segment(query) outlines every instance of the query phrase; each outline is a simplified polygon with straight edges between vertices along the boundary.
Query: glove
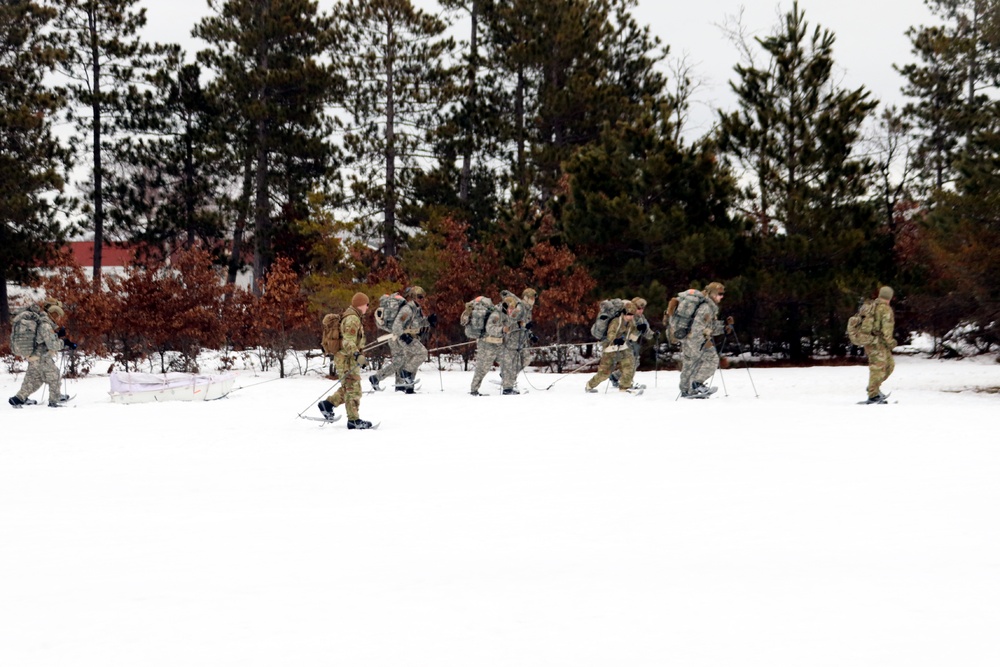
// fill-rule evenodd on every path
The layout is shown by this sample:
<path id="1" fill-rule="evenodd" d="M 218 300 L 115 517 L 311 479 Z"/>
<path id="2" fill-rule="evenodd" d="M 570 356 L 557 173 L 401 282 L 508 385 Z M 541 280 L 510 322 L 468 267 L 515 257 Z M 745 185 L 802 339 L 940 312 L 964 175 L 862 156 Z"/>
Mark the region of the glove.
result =
<path id="1" fill-rule="evenodd" d="M 726 324 L 731 326 L 732 325 L 734 324 L 734 319 L 732 316 L 728 316 L 726 319 Z"/>
<path id="2" fill-rule="evenodd" d="M 59 328 L 56 332 L 57 336 L 60 338 L 65 338 L 67 332 L 66 331 L 65 327 L 59 327 Z"/>
<path id="3" fill-rule="evenodd" d="M 733 328 L 730 324 L 726 324 L 724 328 L 724 333 L 729 334 L 733 333 Z"/>
<path id="4" fill-rule="evenodd" d="M 361 368 L 367 368 L 368 365 L 368 361 L 364 354 L 359 353 L 355 353 L 355 359 L 358 364 Z"/>
<path id="5" fill-rule="evenodd" d="M 438 319 L 436 314 L 430 314 L 427 319 L 430 326 L 431 327 L 435 327 L 437 323 Z"/>
<path id="6" fill-rule="evenodd" d="M 538 336 L 533 333 L 531 333 L 529 337 L 530 342 L 534 344 L 538 344 L 539 340 Z"/>
<path id="7" fill-rule="evenodd" d="M 408 333 L 403 333 L 399 338 L 404 344 L 408 345 L 412 343 L 413 339 L 412 335 Z"/>
<path id="8" fill-rule="evenodd" d="M 525 328 L 529 330 L 533 328 L 534 326 L 534 321 L 529 321 L 525 326 Z"/>
<path id="9" fill-rule="evenodd" d="M 72 350 L 76 350 L 78 346 L 77 343 L 71 341 L 67 339 L 65 340 L 64 341 L 64 347 L 68 348 Z"/>
<path id="10" fill-rule="evenodd" d="M 624 344 L 625 340 L 623 337 L 619 337 L 615 339 L 614 338 L 613 343 L 615 345 L 620 345 Z"/>
<path id="11" fill-rule="evenodd" d="M 645 332 L 648 328 L 648 324 L 646 323 L 641 323 L 636 326 L 637 330 L 640 334 Z"/>

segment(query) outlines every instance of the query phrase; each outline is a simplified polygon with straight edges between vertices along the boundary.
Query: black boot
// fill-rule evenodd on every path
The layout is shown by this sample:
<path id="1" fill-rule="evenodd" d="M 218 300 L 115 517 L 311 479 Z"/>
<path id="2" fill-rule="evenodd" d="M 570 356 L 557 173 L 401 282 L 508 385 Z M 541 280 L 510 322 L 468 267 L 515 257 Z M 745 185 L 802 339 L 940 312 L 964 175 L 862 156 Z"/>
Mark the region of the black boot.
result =
<path id="1" fill-rule="evenodd" d="M 377 376 L 373 374 L 369 378 L 370 383 L 375 391 L 382 391 L 384 388 L 381 387 Z"/>
<path id="2" fill-rule="evenodd" d="M 25 401 L 21 399 L 16 395 L 9 398 L 9 403 L 12 407 L 17 408 L 22 408 L 25 403 Z"/>
<path id="3" fill-rule="evenodd" d="M 334 408 L 333 404 L 329 401 L 324 399 L 323 401 L 319 402 L 317 406 L 324 418 L 329 421 L 334 421 Z"/>
<path id="4" fill-rule="evenodd" d="M 505 395 L 518 395 L 521 393 L 515 388 L 506 388 L 508 389 L 503 389 L 502 394 Z"/>
<path id="5" fill-rule="evenodd" d="M 349 420 L 347 423 L 347 428 L 352 430 L 355 429 L 369 429 L 373 426 L 371 422 L 359 419 L 354 420 Z"/>

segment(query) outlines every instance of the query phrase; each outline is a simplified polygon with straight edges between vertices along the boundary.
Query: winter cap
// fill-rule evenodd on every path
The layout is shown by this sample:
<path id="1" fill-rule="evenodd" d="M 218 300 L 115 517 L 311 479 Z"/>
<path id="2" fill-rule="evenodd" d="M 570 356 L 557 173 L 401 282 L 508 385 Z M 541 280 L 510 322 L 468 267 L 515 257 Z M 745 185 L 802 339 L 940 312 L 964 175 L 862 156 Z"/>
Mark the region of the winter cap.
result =
<path id="1" fill-rule="evenodd" d="M 422 287 L 418 286 L 412 286 L 406 289 L 406 296 L 409 298 L 421 299 L 425 297 L 426 293 Z"/>
<path id="2" fill-rule="evenodd" d="M 723 284 L 719 282 L 711 282 L 705 287 L 704 293 L 708 296 L 720 295 L 724 295 L 725 291 L 725 288 Z"/>
<path id="3" fill-rule="evenodd" d="M 351 306 L 355 308 L 359 308 L 365 305 L 369 304 L 369 298 L 365 293 L 359 292 L 352 297 L 351 302 Z"/>
<path id="4" fill-rule="evenodd" d="M 633 315 L 637 314 L 637 308 L 635 304 L 631 301 L 626 301 L 623 306 L 623 310 L 625 314 Z"/>
<path id="5" fill-rule="evenodd" d="M 532 288 L 526 288 L 522 294 L 522 299 L 527 300 L 535 301 L 537 298 L 537 292 Z"/>
<path id="6" fill-rule="evenodd" d="M 647 304 L 646 300 L 640 297 L 635 297 L 630 301 L 635 305 L 637 309 L 644 309 Z"/>
<path id="7" fill-rule="evenodd" d="M 56 317 L 54 318 L 60 319 L 64 317 L 64 312 L 61 306 L 56 303 L 46 304 L 45 309 L 46 313 L 51 317 Z"/>
<path id="8" fill-rule="evenodd" d="M 889 286 L 882 286 L 879 291 L 878 295 L 880 299 L 891 300 L 894 296 L 894 290 Z"/>

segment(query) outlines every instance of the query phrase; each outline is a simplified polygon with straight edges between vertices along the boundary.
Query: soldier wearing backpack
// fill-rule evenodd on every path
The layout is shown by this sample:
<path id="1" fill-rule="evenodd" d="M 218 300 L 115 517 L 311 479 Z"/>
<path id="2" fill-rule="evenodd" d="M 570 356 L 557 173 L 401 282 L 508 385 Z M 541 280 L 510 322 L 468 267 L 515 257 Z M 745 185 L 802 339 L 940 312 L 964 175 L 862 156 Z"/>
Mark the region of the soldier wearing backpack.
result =
<path id="1" fill-rule="evenodd" d="M 636 332 L 629 337 L 626 342 L 632 351 L 637 368 L 640 360 L 641 348 L 642 339 L 649 339 L 653 337 L 653 332 L 645 315 L 646 300 L 640 297 L 635 297 L 630 301 L 635 305 L 637 310 L 634 321 L 636 328 Z M 610 380 L 613 386 L 618 387 L 622 374 L 622 369 L 618 368 L 610 375 Z"/>
<path id="2" fill-rule="evenodd" d="M 318 408 L 326 419 L 332 420 L 335 407 L 345 404 L 348 418 L 347 428 L 352 430 L 357 429 L 370 429 L 372 425 L 370 421 L 361 420 L 359 416 L 360 399 L 362 394 L 360 372 L 368 363 L 362 351 L 365 346 L 365 337 L 362 319 L 368 310 L 369 302 L 368 296 L 360 292 L 352 297 L 351 304 L 340 317 L 339 346 L 335 346 L 334 362 L 340 381 L 340 386 L 336 392 L 319 403 Z"/>
<path id="3" fill-rule="evenodd" d="M 422 304 L 427 294 L 421 286 L 411 286 L 404 291 L 403 296 L 405 302 L 399 308 L 391 324 L 391 332 L 394 336 L 389 342 L 392 359 L 391 363 L 382 367 L 378 372 L 368 378 L 374 389 L 381 390 L 380 384 L 386 377 L 399 375 L 396 390 L 411 394 L 415 392 L 416 372 L 422 363 L 427 360 L 427 350 L 419 338 L 424 329 L 436 325 L 436 315 L 424 316 L 422 309 Z"/>
<path id="4" fill-rule="evenodd" d="M 480 396 L 479 389 L 486 374 L 491 370 L 503 347 L 506 315 L 504 309 L 493 306 L 491 301 L 482 296 L 471 302 L 474 308 L 477 303 L 481 312 L 480 317 L 483 321 L 482 329 L 472 332 L 476 334 L 476 357 L 474 374 L 469 393 L 474 396 Z M 502 376 L 505 370 L 510 370 L 501 367 Z M 471 332 L 467 326 L 467 334 Z"/>
<path id="5" fill-rule="evenodd" d="M 898 344 L 894 337 L 894 313 L 890 304 L 894 296 L 894 290 L 888 286 L 882 286 L 879 291 L 871 318 L 870 332 L 873 341 L 863 346 L 869 363 L 869 380 L 867 388 L 867 404 L 885 403 L 886 396 L 880 390 L 881 384 L 894 372 L 894 360 L 891 352 Z M 865 330 L 869 329 L 866 322 Z"/>
<path id="6" fill-rule="evenodd" d="M 504 394 L 519 394 L 515 387 L 517 375 L 531 362 L 534 356 L 529 348 L 539 339 L 531 330 L 534 325 L 532 318 L 533 308 L 536 302 L 537 293 L 534 289 L 528 288 L 523 291 L 521 298 L 506 290 L 500 292 L 503 298 L 502 305 L 507 303 L 504 340 L 501 364 L 501 378 Z"/>
<path id="7" fill-rule="evenodd" d="M 66 338 L 65 328 L 60 325 L 65 315 L 60 302 L 48 299 L 41 308 L 34 304 L 17 314 L 12 321 L 12 349 L 17 355 L 27 357 L 28 365 L 21 387 L 15 396 L 9 398 L 9 404 L 16 408 L 20 408 L 28 402 L 28 397 L 44 384 L 49 388 L 48 407 L 59 407 L 70 398 L 61 392 L 61 379 L 59 370 L 54 360 L 55 355 L 65 348 L 76 349 L 76 344 Z"/>
<path id="8" fill-rule="evenodd" d="M 636 305 L 632 301 L 627 301 L 623 304 L 621 313 L 607 322 L 607 329 L 597 373 L 586 384 L 585 391 L 589 393 L 596 393 L 596 387 L 603 381 L 608 379 L 616 366 L 620 367 L 622 372 L 619 382 L 619 391 L 626 392 L 633 388 L 633 380 L 636 367 L 635 358 L 627 342 L 633 336 L 637 333 L 635 318 L 637 311 Z M 645 388 L 638 385 L 634 388 L 640 389 Z"/>
<path id="9" fill-rule="evenodd" d="M 682 365 L 680 380 L 681 396 L 685 398 L 707 398 L 716 390 L 705 384 L 714 374 L 719 365 L 720 358 L 715 346 L 713 337 L 725 334 L 726 326 L 733 324 L 730 317 L 725 325 L 717 319 L 719 312 L 719 304 L 724 297 L 725 289 L 723 283 L 713 282 L 706 286 L 691 315 L 688 331 L 681 337 Z M 698 294 L 682 293 L 679 298 L 694 298 Z M 684 304 L 676 309 L 681 313 Z"/>

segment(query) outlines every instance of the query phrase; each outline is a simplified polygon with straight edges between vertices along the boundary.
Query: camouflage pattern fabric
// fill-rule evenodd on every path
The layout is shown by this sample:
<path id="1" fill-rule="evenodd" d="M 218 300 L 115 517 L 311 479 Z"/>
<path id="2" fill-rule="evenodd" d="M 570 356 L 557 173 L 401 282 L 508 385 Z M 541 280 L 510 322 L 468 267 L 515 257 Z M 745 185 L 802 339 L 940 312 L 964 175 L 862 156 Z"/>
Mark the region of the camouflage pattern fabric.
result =
<path id="1" fill-rule="evenodd" d="M 407 371 L 414 377 L 421 364 L 427 360 L 427 349 L 419 339 L 422 330 L 430 324 L 415 301 L 408 301 L 400 309 L 393 323 L 392 332 L 394 336 L 388 343 L 392 357 L 391 363 L 384 366 L 375 374 L 380 382 L 390 376 L 398 377 L 401 371 Z M 405 334 L 409 334 L 414 339 L 408 345 L 398 338 Z"/>
<path id="2" fill-rule="evenodd" d="M 874 342 L 864 347 L 869 363 L 869 380 L 867 388 L 867 394 L 870 399 L 876 397 L 881 393 L 880 388 L 883 382 L 893 373 L 895 365 L 891 350 L 898 345 L 894 337 L 894 313 L 888 301 L 879 297 L 876 302 L 873 318 L 872 334 L 875 338 Z"/>
<path id="3" fill-rule="evenodd" d="M 641 358 L 641 349 L 642 339 L 650 340 L 653 336 L 653 332 L 645 315 L 641 314 L 637 314 L 634 318 L 634 322 L 636 329 L 635 333 L 629 336 L 627 343 L 633 354 L 634 360 L 637 368 Z M 615 382 L 620 383 L 622 375 L 622 369 L 616 369 L 611 376 Z M 646 324 L 646 331 L 640 334 L 637 327 L 642 324 Z"/>
<path id="4" fill-rule="evenodd" d="M 341 349 L 334 357 L 334 365 L 341 381 L 337 391 L 326 399 L 335 407 L 345 404 L 348 420 L 359 420 L 359 409 L 362 392 L 361 381 L 361 369 L 355 357 L 365 346 L 365 337 L 360 312 L 352 306 L 345 311 L 341 321 Z"/>
<path id="5" fill-rule="evenodd" d="M 628 344 L 614 345 L 613 341 L 619 337 L 627 339 L 636 333 L 635 322 L 627 322 L 623 316 L 619 316 L 609 323 L 601 359 L 596 373 L 587 383 L 587 389 L 594 389 L 602 382 L 608 379 L 616 367 L 620 367 L 622 372 L 619 382 L 619 390 L 624 391 L 631 388 L 636 368 L 635 358 Z"/>
<path id="6" fill-rule="evenodd" d="M 471 386 L 471 392 L 478 392 L 485 375 L 490 371 L 503 348 L 503 315 L 498 311 L 493 311 L 487 321 L 485 331 L 485 336 L 477 340 L 475 370 Z M 505 360 L 501 358 L 501 373 L 509 375 L 509 368 L 504 367 Z"/>
<path id="7" fill-rule="evenodd" d="M 523 301 L 518 300 L 515 309 L 504 316 L 504 340 L 499 355 L 501 370 L 502 389 L 512 389 L 516 383 L 517 375 L 531 358 L 530 352 L 524 348 L 530 347 L 530 333 L 524 326 L 530 319 L 530 312 Z"/>
<path id="8" fill-rule="evenodd" d="M 705 383 L 712 377 L 719 365 L 719 356 L 713 341 L 713 336 L 724 334 L 724 324 L 716 319 L 720 308 L 710 297 L 698 307 L 694 314 L 690 334 L 681 341 L 682 355 L 682 366 L 679 387 L 682 393 L 691 393 L 693 383 Z"/>
<path id="9" fill-rule="evenodd" d="M 56 333 L 55 323 L 46 315 L 42 315 L 36 330 L 35 343 L 31 354 L 28 358 L 28 366 L 21 386 L 16 396 L 23 401 L 40 388 L 44 383 L 49 389 L 49 404 L 56 404 L 61 394 L 61 379 L 59 370 L 54 361 L 55 354 L 64 348 L 63 342 Z"/>

